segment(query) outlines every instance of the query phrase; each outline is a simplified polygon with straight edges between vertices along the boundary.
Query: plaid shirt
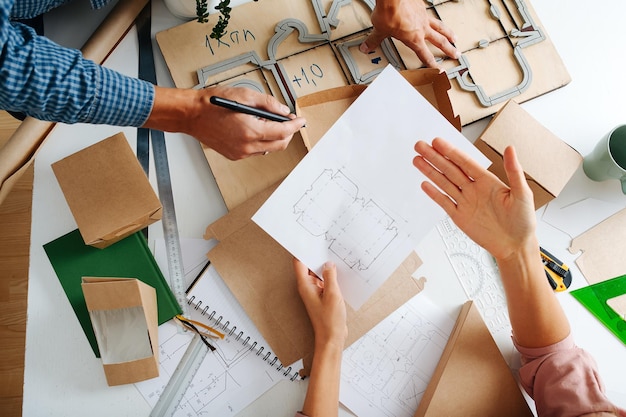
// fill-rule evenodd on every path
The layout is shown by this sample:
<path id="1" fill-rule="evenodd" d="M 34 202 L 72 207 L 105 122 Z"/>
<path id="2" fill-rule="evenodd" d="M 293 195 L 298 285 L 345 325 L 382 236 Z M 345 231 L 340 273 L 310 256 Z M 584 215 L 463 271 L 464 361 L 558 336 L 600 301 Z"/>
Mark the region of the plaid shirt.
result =
<path id="1" fill-rule="evenodd" d="M 67 123 L 81 123 L 104 124 L 119 126 L 140 126 L 144 124 L 152 109 L 154 98 L 154 85 L 113 71 L 84 58 L 79 50 L 62 47 L 35 33 L 33 29 L 11 20 L 34 17 L 69 0 L 0 0 L 0 109 L 20 111 L 30 116 L 43 120 Z M 92 8 L 100 8 L 110 0 L 91 0 Z"/>

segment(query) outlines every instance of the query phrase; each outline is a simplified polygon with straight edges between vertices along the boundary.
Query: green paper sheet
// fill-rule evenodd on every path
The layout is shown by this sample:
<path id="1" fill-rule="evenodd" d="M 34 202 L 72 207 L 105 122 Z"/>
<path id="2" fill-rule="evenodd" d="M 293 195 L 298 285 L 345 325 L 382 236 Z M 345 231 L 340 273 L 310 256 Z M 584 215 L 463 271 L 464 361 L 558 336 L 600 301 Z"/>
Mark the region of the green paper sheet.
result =
<path id="1" fill-rule="evenodd" d="M 616 336 L 626 345 L 626 322 L 607 304 L 607 300 L 621 295 L 626 294 L 626 275 L 624 275 L 569 292 L 600 321 Z"/>
<path id="2" fill-rule="evenodd" d="M 81 286 L 82 276 L 101 277 L 136 278 L 155 288 L 157 297 L 158 323 L 161 324 L 182 313 L 174 295 L 161 272 L 149 248 L 145 237 L 139 232 L 135 233 L 104 249 L 98 249 L 85 244 L 78 229 L 44 245 L 44 249 L 96 356 L 100 357 L 99 351 L 87 309 Z"/>

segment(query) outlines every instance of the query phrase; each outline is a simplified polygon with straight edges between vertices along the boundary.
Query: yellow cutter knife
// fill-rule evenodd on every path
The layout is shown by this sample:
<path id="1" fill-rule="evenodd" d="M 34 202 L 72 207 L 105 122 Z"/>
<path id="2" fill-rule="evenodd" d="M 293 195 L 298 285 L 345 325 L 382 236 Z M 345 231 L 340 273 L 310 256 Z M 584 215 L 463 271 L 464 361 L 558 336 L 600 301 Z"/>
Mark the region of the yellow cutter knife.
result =
<path id="1" fill-rule="evenodd" d="M 542 261 L 547 278 L 553 290 L 558 292 L 565 291 L 571 284 L 572 279 L 571 272 L 568 267 L 557 258 L 544 249 L 540 247 L 540 252 Z"/>

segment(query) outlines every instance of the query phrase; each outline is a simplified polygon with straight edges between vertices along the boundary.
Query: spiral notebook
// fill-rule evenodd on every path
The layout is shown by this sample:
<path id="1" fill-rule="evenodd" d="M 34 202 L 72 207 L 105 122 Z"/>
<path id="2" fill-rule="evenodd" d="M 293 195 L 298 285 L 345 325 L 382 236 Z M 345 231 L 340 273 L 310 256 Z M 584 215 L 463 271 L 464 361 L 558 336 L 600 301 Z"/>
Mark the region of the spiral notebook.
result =
<path id="1" fill-rule="evenodd" d="M 192 306 L 190 310 L 191 318 L 207 324 L 217 329 L 226 335 L 224 340 L 216 341 L 217 346 L 224 343 L 233 343 L 237 345 L 236 350 L 240 351 L 244 348 L 253 351 L 255 355 L 285 377 L 294 380 L 298 378 L 298 371 L 300 367 L 296 364 L 282 364 L 277 357 L 270 349 L 268 344 L 213 266 L 209 265 L 199 279 L 193 284 L 187 293 L 188 302 Z"/>

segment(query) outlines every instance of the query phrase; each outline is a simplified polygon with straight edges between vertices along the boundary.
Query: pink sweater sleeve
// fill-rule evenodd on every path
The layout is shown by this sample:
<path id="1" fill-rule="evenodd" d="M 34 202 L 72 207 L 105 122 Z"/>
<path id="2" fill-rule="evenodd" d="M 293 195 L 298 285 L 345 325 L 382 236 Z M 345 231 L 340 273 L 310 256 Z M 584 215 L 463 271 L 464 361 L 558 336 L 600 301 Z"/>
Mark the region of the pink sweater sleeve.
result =
<path id="1" fill-rule="evenodd" d="M 626 412 L 619 409 L 610 402 L 604 393 L 604 388 L 597 370 L 597 365 L 589 353 L 577 347 L 571 334 L 563 340 L 555 344 L 540 348 L 528 348 L 519 346 L 513 338 L 515 346 L 521 355 L 521 367 L 519 372 L 522 385 L 535 402 L 537 412 L 540 417 L 557 416 L 561 417 L 578 416 L 596 412 L 603 412 L 612 413 L 617 416 L 626 416 Z"/>

